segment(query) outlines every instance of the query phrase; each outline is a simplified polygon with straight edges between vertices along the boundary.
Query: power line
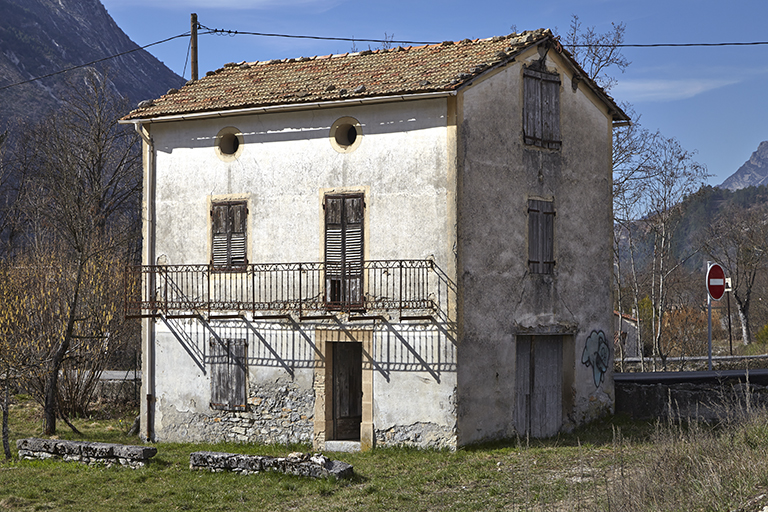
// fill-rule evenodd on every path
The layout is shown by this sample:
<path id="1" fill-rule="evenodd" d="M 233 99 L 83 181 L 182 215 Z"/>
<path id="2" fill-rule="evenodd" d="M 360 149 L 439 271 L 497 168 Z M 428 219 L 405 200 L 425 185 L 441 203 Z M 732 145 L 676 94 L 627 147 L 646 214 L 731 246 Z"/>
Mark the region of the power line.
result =
<path id="1" fill-rule="evenodd" d="M 182 37 L 189 37 L 189 33 L 181 34 L 159 41 L 155 42 L 123 52 L 105 57 L 83 64 L 64 69 L 34 78 L 0 87 L 0 90 L 4 90 L 13 87 L 29 83 L 81 68 L 90 66 L 94 64 L 132 53 L 141 50 Z"/>
<path id="2" fill-rule="evenodd" d="M 607 47 L 628 48 L 646 48 L 669 47 L 713 47 L 736 46 L 745 46 L 768 45 L 768 41 L 755 41 L 753 42 L 731 42 L 709 43 L 665 43 L 643 44 L 575 44 L 577 45 L 564 44 L 565 47 L 578 47 L 582 48 L 587 47 L 598 47 L 603 48 Z"/>
<path id="3" fill-rule="evenodd" d="M 428 45 L 433 44 L 439 44 L 439 42 L 433 41 L 420 41 L 398 40 L 331 37 L 303 35 L 295 35 L 272 33 L 265 33 L 212 28 L 199 24 L 200 28 L 207 30 L 202 34 L 232 35 L 250 35 L 268 37 L 275 37 L 301 39 L 326 40 L 335 41 L 360 42 L 387 43 Z M 754 41 L 752 42 L 729 42 L 707 43 L 664 43 L 642 44 L 579 44 L 573 45 L 563 44 L 567 47 L 602 47 L 635 48 L 676 47 L 703 47 L 768 45 L 768 41 Z"/>
<path id="4" fill-rule="evenodd" d="M 199 24 L 200 28 L 206 30 L 203 35 L 213 34 L 220 35 L 249 35 L 265 37 L 279 37 L 284 38 L 354 42 L 364 42 L 388 44 L 429 45 L 440 43 L 433 41 L 422 41 L 356 38 L 332 37 L 305 35 L 297 35 L 243 31 L 220 29 L 215 29 Z M 750 42 L 689 43 L 664 43 L 642 44 L 591 44 L 563 45 L 567 47 L 585 48 L 589 47 L 644 48 L 675 47 L 712 47 L 768 45 L 768 41 L 754 41 Z M 176 39 L 190 36 L 190 32 L 187 32 L 123 52 L 105 57 L 83 64 L 75 66 L 19 82 L 0 87 L 0 91 L 13 87 L 37 81 L 125 55 Z"/>
<path id="5" fill-rule="evenodd" d="M 333 41 L 358 42 L 386 43 L 407 44 L 427 45 L 432 44 L 439 44 L 439 42 L 431 41 L 418 41 L 400 40 L 353 38 L 331 37 L 304 35 L 295 35 L 272 33 L 266 33 L 243 31 L 220 29 L 213 29 L 203 25 L 199 25 L 201 29 L 207 30 L 202 34 L 232 35 L 230 36 L 241 35 L 248 35 L 268 37 L 275 37 L 299 39 L 324 40 Z"/>

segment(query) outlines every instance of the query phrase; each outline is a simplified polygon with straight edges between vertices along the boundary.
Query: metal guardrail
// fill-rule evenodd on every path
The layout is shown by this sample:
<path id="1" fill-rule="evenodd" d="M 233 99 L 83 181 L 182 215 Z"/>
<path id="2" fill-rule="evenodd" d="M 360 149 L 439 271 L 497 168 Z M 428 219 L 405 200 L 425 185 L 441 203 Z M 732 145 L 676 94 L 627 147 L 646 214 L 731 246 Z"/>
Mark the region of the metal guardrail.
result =
<path id="1" fill-rule="evenodd" d="M 235 269 L 219 269 L 211 265 L 168 265 L 130 266 L 126 268 L 125 283 L 125 313 L 128 318 L 145 317 L 196 315 L 202 314 L 208 316 L 221 312 L 250 312 L 255 316 L 282 315 L 295 312 L 301 316 L 308 312 L 329 311 L 414 310 L 435 309 L 439 276 L 432 260 L 376 260 L 364 262 L 357 269 L 343 268 L 339 265 L 320 263 L 287 263 L 251 264 Z"/>

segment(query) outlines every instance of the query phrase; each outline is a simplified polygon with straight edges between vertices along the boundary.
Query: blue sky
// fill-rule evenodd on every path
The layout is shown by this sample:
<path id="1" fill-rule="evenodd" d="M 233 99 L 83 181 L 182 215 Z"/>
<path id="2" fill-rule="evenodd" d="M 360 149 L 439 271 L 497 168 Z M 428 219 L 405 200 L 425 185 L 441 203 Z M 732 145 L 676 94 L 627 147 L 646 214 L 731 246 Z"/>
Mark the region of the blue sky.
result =
<path id="1" fill-rule="evenodd" d="M 599 32 L 609 31 L 612 23 L 626 23 L 626 44 L 768 41 L 768 0 L 733 0 L 729 2 L 704 0 L 553 0 L 537 2 L 487 0 L 430 2 L 393 0 L 378 2 L 359 0 L 101 0 L 114 20 L 139 46 L 189 31 L 191 13 L 196 11 L 200 23 L 208 27 L 244 31 L 324 36 L 384 39 L 385 33 L 397 40 L 437 41 L 487 37 L 543 27 L 565 35 L 573 13 L 579 16 L 583 27 L 592 26 Z M 618 83 L 609 93 L 619 102 L 631 102 L 643 127 L 679 139 L 685 149 L 697 152 L 696 160 L 708 167 L 711 184 L 719 184 L 742 165 L 762 141 L 768 139 L 768 45 L 742 47 L 625 49 L 624 54 L 632 63 L 623 74 L 614 70 Z M 205 35 L 199 39 L 199 65 L 201 74 L 231 62 L 351 52 L 351 43 L 261 37 Z M 189 39 L 180 39 L 148 49 L 179 75 L 184 72 Z M 359 43 L 357 49 L 367 49 L 368 43 Z M 190 77 L 187 63 L 185 77 Z"/>

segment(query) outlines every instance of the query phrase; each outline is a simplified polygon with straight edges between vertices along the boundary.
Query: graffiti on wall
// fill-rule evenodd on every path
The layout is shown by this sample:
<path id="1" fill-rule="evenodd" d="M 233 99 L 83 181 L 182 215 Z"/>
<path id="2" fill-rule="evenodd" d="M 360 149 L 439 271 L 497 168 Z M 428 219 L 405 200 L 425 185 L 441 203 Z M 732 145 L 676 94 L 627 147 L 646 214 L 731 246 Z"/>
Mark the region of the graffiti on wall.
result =
<path id="1" fill-rule="evenodd" d="M 588 367 L 592 367 L 595 386 L 598 388 L 604 379 L 604 375 L 608 369 L 608 365 L 610 357 L 610 349 L 603 331 L 597 331 L 593 330 L 586 341 L 582 357 L 582 363 Z"/>

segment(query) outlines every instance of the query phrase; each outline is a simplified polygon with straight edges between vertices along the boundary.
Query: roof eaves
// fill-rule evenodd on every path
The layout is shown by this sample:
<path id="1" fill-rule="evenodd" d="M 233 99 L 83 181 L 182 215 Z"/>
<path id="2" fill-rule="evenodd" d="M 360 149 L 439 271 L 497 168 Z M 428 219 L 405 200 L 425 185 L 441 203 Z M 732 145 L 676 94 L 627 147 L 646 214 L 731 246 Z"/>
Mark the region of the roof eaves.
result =
<path id="1" fill-rule="evenodd" d="M 215 118 L 272 112 L 291 111 L 329 108 L 333 108 L 344 105 L 357 104 L 368 104 L 438 98 L 457 95 L 455 90 L 447 90 L 416 93 L 411 93 L 382 96 L 372 96 L 351 98 L 340 100 L 336 100 L 295 103 L 288 104 L 282 103 L 271 105 L 231 109 L 216 110 L 142 117 L 125 117 L 119 120 L 119 124 L 139 124 L 198 119 Z"/>

